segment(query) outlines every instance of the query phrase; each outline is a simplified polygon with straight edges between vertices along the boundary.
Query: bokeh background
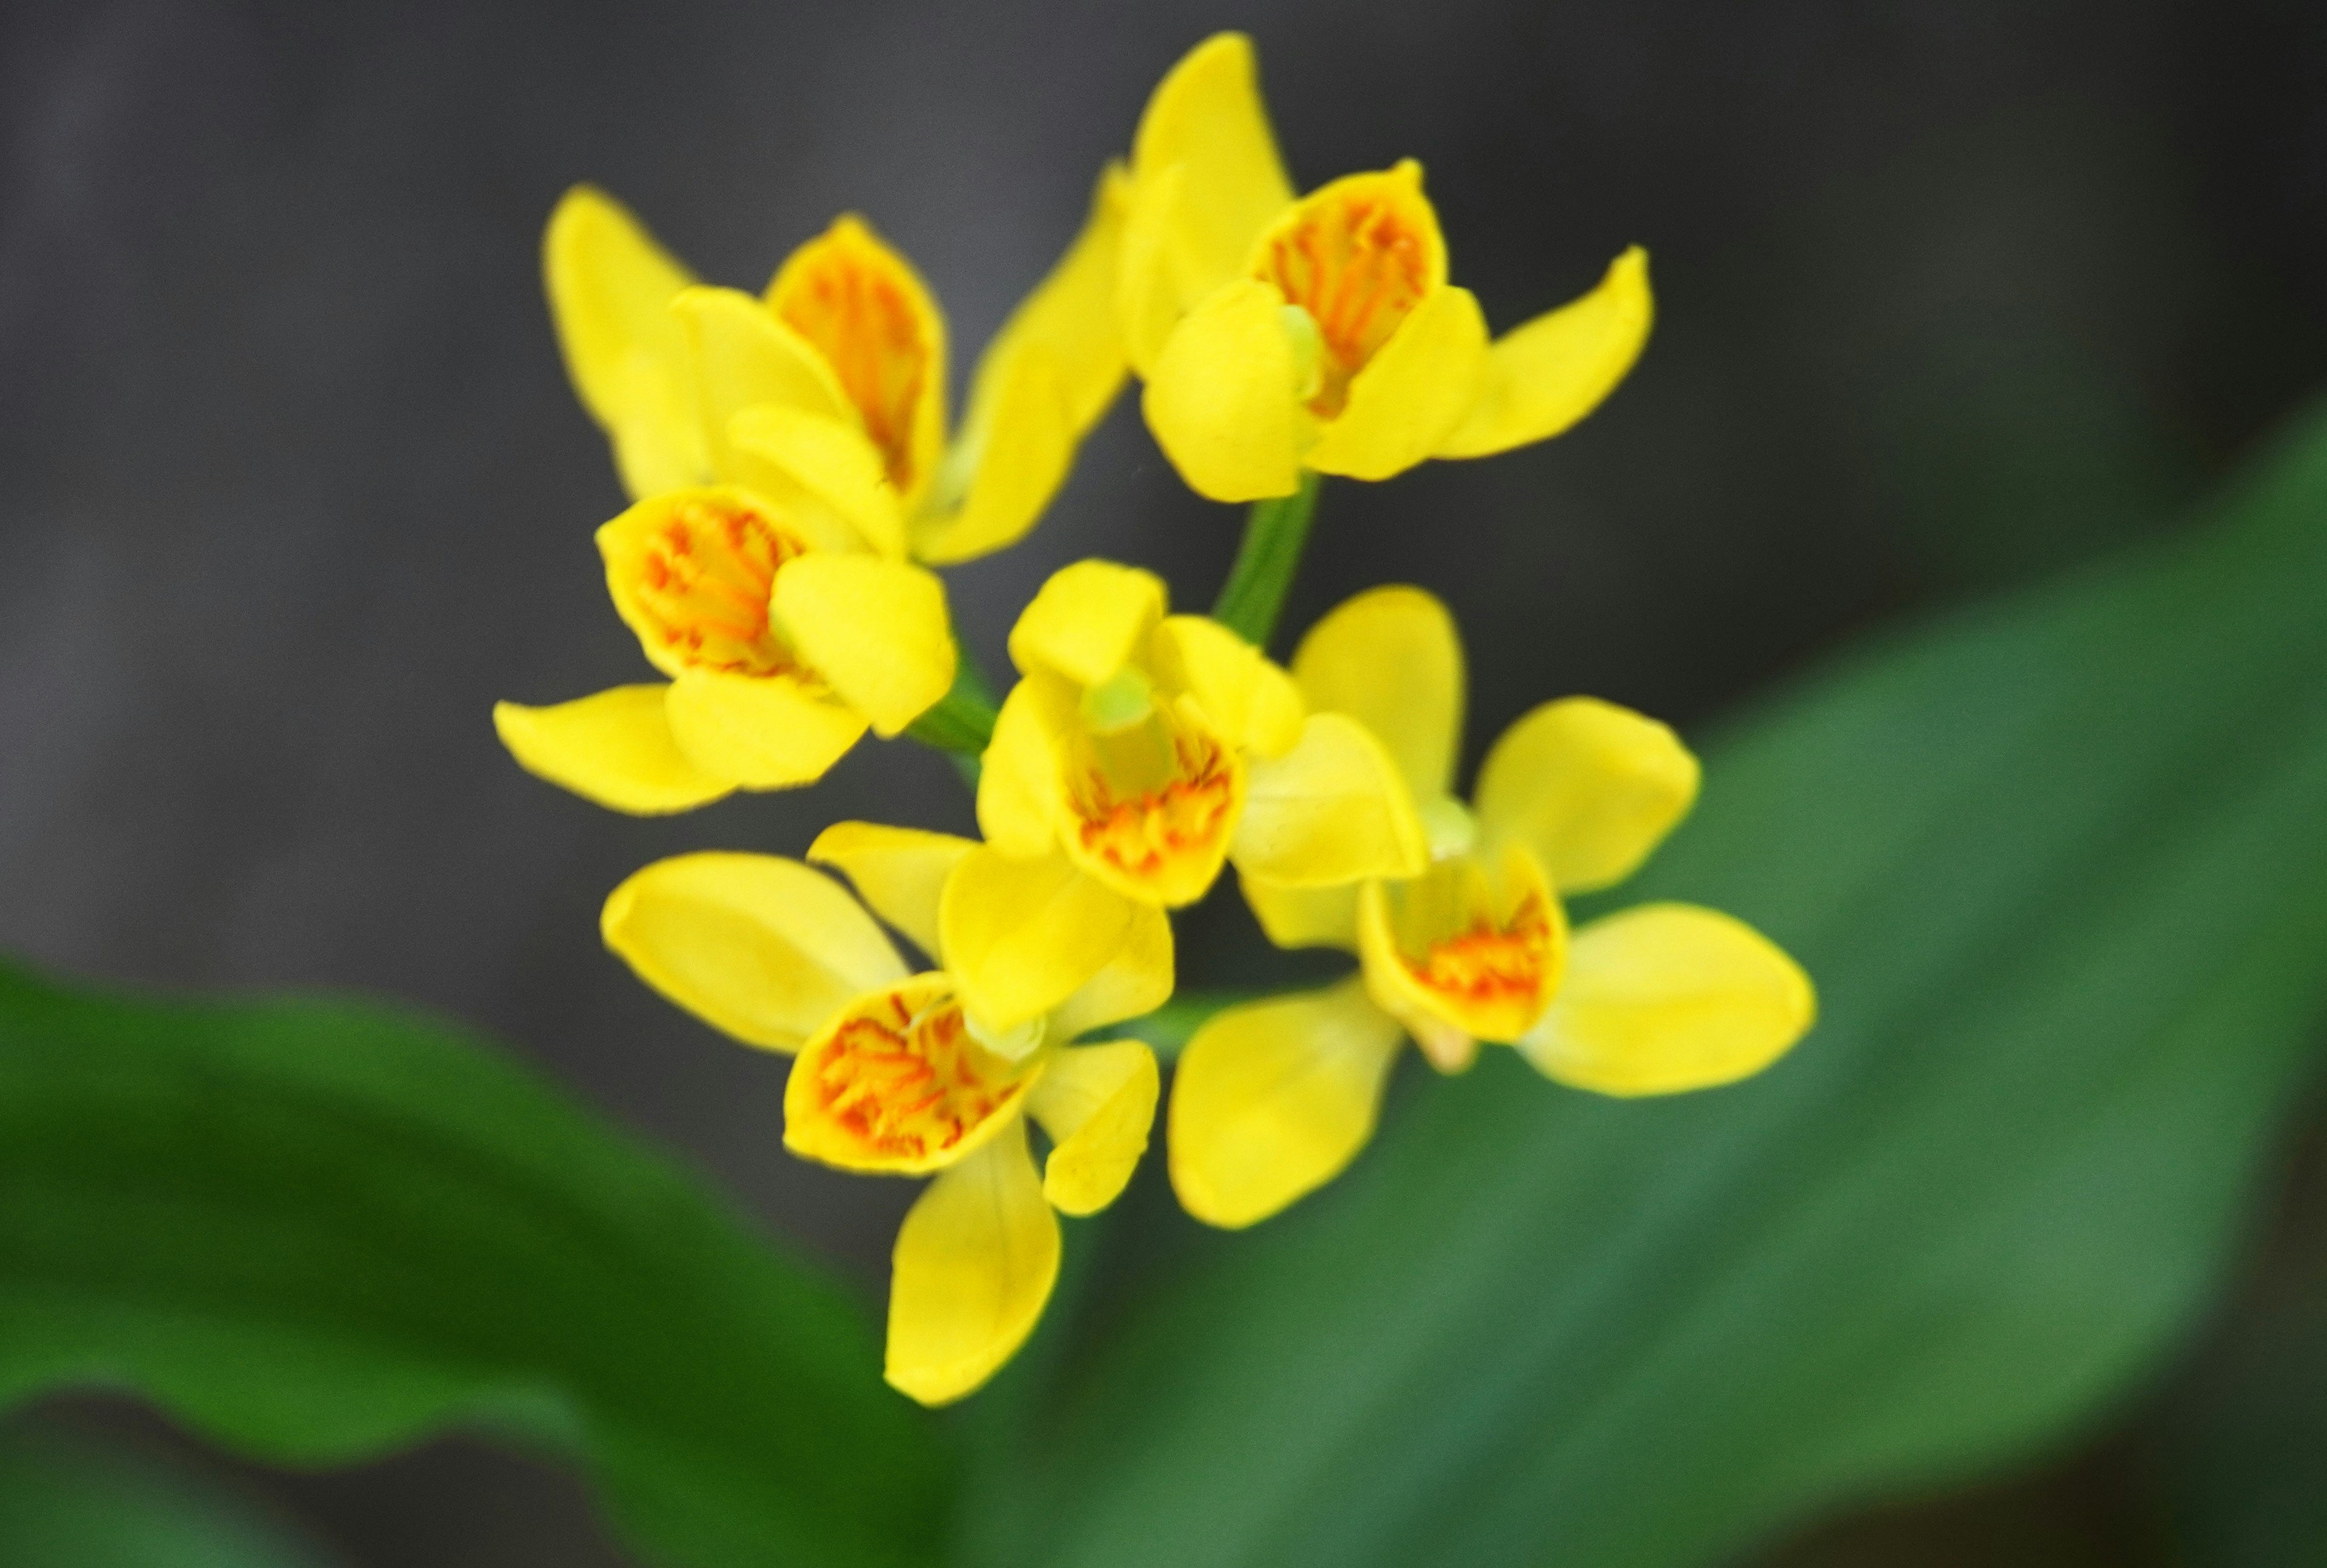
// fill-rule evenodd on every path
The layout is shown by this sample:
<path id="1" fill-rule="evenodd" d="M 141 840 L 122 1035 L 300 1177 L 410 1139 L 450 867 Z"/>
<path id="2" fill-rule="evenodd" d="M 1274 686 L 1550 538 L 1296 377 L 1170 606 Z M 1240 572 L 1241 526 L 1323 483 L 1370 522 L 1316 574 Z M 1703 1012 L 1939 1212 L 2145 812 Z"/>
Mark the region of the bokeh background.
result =
<path id="1" fill-rule="evenodd" d="M 1376 581 L 1423 583 L 1463 618 L 1474 664 L 1470 753 L 1540 697 L 1592 691 L 1713 733 L 1730 707 L 1868 628 L 2163 530 L 2327 372 L 2327 11 L 2292 0 L 1898 0 L 1889 4 L 1686 4 L 1681 0 L 1081 5 L 1047 1 L 341 6 L 17 1 L 0 12 L 0 946 L 69 971 L 157 985 L 355 988 L 413 999 L 486 1028 L 596 1105 L 705 1166 L 762 1217 L 877 1291 L 907 1187 L 819 1172 L 780 1150 L 781 1062 L 734 1046 L 650 996 L 596 943 L 603 892 L 646 859 L 706 845 L 795 852 L 839 815 L 966 829 L 968 807 L 943 760 L 904 744 L 866 746 L 808 796 L 743 798 L 672 822 L 616 818 L 525 777 L 491 737 L 492 700 L 554 701 L 640 676 L 637 648 L 609 611 L 589 533 L 621 504 L 602 441 L 565 389 L 538 288 L 537 231 L 560 191 L 587 178 L 623 197 L 707 279 L 751 287 L 839 210 L 859 210 L 914 259 L 945 302 L 960 371 L 1073 230 L 1100 162 L 1123 149 L 1147 88 L 1185 47 L 1221 25 L 1250 30 L 1296 183 L 1420 156 L 1465 282 L 1501 328 L 1582 291 L 1624 244 L 1651 247 L 1661 316 L 1643 366 L 1603 410 L 1565 439 L 1487 464 L 1435 464 L 1385 487 L 1331 486 L 1289 628 Z M 2166 1563 L 2213 1470 L 2296 1462 L 2327 1409 L 2327 1157 L 2294 1151 L 2209 1334 L 2072 1454 L 1957 1496 L 1892 1504 L 1769 1547 L 1772 1564 Z M 104 1429 L 261 1494 L 355 1568 L 613 1565 L 579 1489 L 550 1470 L 461 1442 L 333 1477 L 281 1477 L 195 1453 L 126 1406 L 77 1400 L 39 1413 L 40 1430 Z M 1088 553 L 1145 561 L 1201 605 L 1222 576 L 1239 519 L 1180 487 L 1125 401 L 1084 452 L 1072 484 L 1028 546 L 953 575 L 956 617 L 993 667 L 1010 619 L 1048 570 Z M 1220 904 L 1190 924 L 1192 981 L 1262 974 L 1244 918 Z"/>

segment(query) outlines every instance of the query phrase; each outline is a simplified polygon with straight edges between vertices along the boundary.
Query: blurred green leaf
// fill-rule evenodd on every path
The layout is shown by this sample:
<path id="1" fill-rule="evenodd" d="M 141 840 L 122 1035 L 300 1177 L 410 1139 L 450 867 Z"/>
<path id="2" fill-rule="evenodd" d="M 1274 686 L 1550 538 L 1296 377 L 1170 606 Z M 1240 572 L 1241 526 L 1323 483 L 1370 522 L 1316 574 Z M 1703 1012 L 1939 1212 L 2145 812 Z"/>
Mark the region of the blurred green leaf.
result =
<path id="1" fill-rule="evenodd" d="M 458 1423 L 553 1449 L 589 1467 L 618 1526 L 659 1561 L 693 1565 L 910 1563 L 929 1560 L 941 1526 L 944 1470 L 925 1419 L 882 1384 L 876 1344 L 860 1310 L 831 1283 L 780 1256 L 700 1185 L 485 1049 L 435 1024 L 366 1005 L 317 1001 L 167 1005 L 89 994 L 0 969 L 0 1405 L 61 1386 L 111 1386 L 141 1393 L 200 1431 L 259 1458 L 298 1465 L 349 1462 Z"/>
<path id="2" fill-rule="evenodd" d="M 2243 1284 L 2238 1309 L 2210 1330 L 2207 1353 L 2165 1408 L 2155 1449 L 2174 1517 L 2179 1562 L 2190 1568 L 2314 1568 L 2327 1561 L 2327 1156 L 2315 1125 L 2311 1153 L 2299 1172 L 2291 1213 L 2283 1217 L 2262 1267 Z"/>
<path id="3" fill-rule="evenodd" d="M 1681 896 L 1736 910 L 1787 944 L 1821 983 L 1825 1021 L 1790 1059 L 1755 1083 L 1675 1100 L 1618 1103 L 1545 1085 L 1505 1050 L 1393 1107 L 1379 1143 L 1333 1189 L 1253 1234 L 1202 1240 L 1100 1299 L 1109 1332 L 1065 1347 L 1055 1377 L 985 1433 L 969 1523 L 973 1562 L 1103 1568 L 1400 1564 L 1659 1568 L 1715 1561 L 1814 1508 L 1997 1465 L 2089 1421 L 2173 1343 L 2212 1289 L 2292 1094 L 2311 1071 L 2327 967 L 2327 435 L 2315 419 L 2208 528 L 2064 584 L 1987 604 L 1866 652 L 1782 700 L 1714 751 L 1700 814 L 1618 901 Z"/>
<path id="4" fill-rule="evenodd" d="M 155 1465 L 47 1433 L 18 1433 L 0 1436 L 0 1562 L 22 1568 L 315 1568 L 324 1560 L 282 1526 L 246 1502 Z"/>

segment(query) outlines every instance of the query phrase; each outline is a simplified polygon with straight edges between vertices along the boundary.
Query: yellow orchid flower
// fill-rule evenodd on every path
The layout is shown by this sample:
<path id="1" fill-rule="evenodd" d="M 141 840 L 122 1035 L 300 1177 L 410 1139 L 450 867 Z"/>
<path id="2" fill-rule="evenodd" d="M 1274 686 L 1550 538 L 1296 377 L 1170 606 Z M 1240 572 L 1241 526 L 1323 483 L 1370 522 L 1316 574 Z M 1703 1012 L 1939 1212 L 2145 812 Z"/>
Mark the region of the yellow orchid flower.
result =
<path id="1" fill-rule="evenodd" d="M 1223 33 L 1192 50 L 1154 89 L 1135 133 L 1117 303 L 1130 362 L 1145 380 L 1144 412 L 1159 443 L 1192 489 L 1217 500 L 1239 501 L 1294 494 L 1303 469 L 1366 480 L 1384 480 L 1426 459 L 1486 456 L 1556 435 L 1588 415 L 1625 376 L 1644 345 L 1653 312 L 1644 251 L 1626 250 L 1593 291 L 1491 341 L 1475 297 L 1448 282 L 1447 250 L 1416 162 L 1337 180 L 1296 201 L 1268 126 L 1249 39 Z"/>
<path id="2" fill-rule="evenodd" d="M 914 269 L 857 216 L 846 215 L 786 258 L 762 295 L 698 285 L 619 203 L 586 186 L 567 193 L 545 235 L 545 277 L 564 354 L 577 393 L 608 434 L 633 498 L 712 482 L 739 483 L 800 510 L 820 509 L 847 522 L 875 549 L 937 564 L 967 560 L 1012 544 L 1032 527 L 1067 474 L 1078 443 L 1110 404 L 1126 373 L 1111 304 L 1127 176 L 1113 165 L 1101 176 L 1084 229 L 988 346 L 973 378 L 967 417 L 947 441 L 947 327 L 934 299 Z"/>
<path id="3" fill-rule="evenodd" d="M 1192 1038 L 1176 1067 L 1168 1133 L 1170 1173 L 1183 1204 L 1197 1218 L 1232 1228 L 1264 1219 L 1339 1173 L 1368 1140 L 1400 1038 L 1409 1034 L 1440 1071 L 1462 1071 L 1481 1041 L 1510 1044 L 1549 1078 L 1617 1097 L 1668 1093 L 1725 1084 L 1765 1069 L 1808 1031 L 1816 1012 L 1812 984 L 1787 955 L 1739 920 L 1710 910 L 1674 902 L 1639 906 L 1569 931 L 1560 897 L 1609 887 L 1631 874 L 1694 802 L 1699 765 L 1667 726 L 1590 697 L 1547 702 L 1513 723 L 1487 754 L 1472 809 L 1451 794 L 1463 708 L 1463 657 L 1452 619 L 1437 600 L 1416 588 L 1388 587 L 1355 596 L 1313 627 L 1296 652 L 1293 673 L 1312 708 L 1360 720 L 1393 755 L 1430 831 L 1432 863 L 1420 875 L 1327 889 L 1292 889 L 1247 874 L 1243 891 L 1271 939 L 1284 947 L 1336 946 L 1359 955 L 1360 974 L 1331 988 L 1229 1008 Z"/>
<path id="4" fill-rule="evenodd" d="M 1251 646 L 1208 618 L 1168 614 L 1165 585 L 1146 571 L 1089 559 L 1051 576 L 1013 628 L 1008 648 L 1023 677 L 1003 702 L 977 796 L 979 823 L 989 845 L 1017 858 L 1059 856 L 1101 888 L 1141 903 L 1178 908 L 1203 896 L 1226 862 L 1283 886 L 1309 887 L 1420 872 L 1427 855 L 1423 832 L 1388 752 L 1360 723 L 1341 714 L 1307 714 L 1291 677 Z"/>
<path id="5" fill-rule="evenodd" d="M 507 749 L 528 770 L 608 807 L 640 815 L 696 807 L 740 788 L 771 790 L 816 781 L 870 729 L 886 738 L 897 734 L 949 691 L 958 658 L 941 583 L 927 568 L 876 552 L 822 518 L 734 485 L 671 490 L 640 501 L 599 529 L 597 538 L 615 608 L 668 683 L 624 686 L 548 708 L 498 703 L 495 726 Z"/>
<path id="6" fill-rule="evenodd" d="M 948 959 L 956 904 L 983 899 L 975 879 L 1000 856 L 966 838 L 862 823 L 841 823 L 820 835 L 808 855 L 847 874 L 864 902 L 808 864 L 771 855 L 698 853 L 647 865 L 609 897 L 601 920 L 607 945 L 667 997 L 743 1042 L 795 1055 L 785 1094 L 785 1143 L 796 1154 L 845 1170 L 935 1178 L 909 1211 L 894 1247 L 884 1376 L 894 1387 L 928 1405 L 969 1395 L 1011 1358 L 1036 1324 L 1057 1276 L 1062 1241 L 1055 1212 L 1088 1216 L 1115 1200 L 1145 1149 L 1159 1093 L 1154 1054 L 1134 1040 L 1076 1045 L 1077 1037 L 1160 1006 L 1173 988 L 1170 923 L 1159 910 L 1137 910 L 1104 941 L 1073 940 L 1049 948 L 1038 910 L 1018 959 L 1069 974 L 1070 983 L 1045 1013 L 1002 1034 L 984 1030 Z M 941 965 L 913 974 L 865 905 Z M 1052 1145 L 1038 1171 L 1028 1143 L 1029 1115 Z"/>

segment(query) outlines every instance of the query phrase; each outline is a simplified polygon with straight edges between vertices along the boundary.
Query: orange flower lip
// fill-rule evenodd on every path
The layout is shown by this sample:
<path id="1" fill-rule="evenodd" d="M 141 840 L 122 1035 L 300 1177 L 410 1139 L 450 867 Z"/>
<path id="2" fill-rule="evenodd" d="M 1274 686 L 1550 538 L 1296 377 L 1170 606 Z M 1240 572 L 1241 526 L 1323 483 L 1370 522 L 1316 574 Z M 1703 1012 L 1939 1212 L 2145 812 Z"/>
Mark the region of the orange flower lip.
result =
<path id="1" fill-rule="evenodd" d="M 1142 883 L 1174 881 L 1173 872 L 1185 867 L 1208 868 L 1220 857 L 1238 805 L 1238 777 L 1226 747 L 1211 735 L 1182 729 L 1170 737 L 1174 767 L 1172 776 L 1157 786 L 1133 793 L 1117 793 L 1102 769 L 1090 767 L 1072 799 L 1075 841 L 1083 856 L 1113 870 L 1124 879 Z"/>
<path id="2" fill-rule="evenodd" d="M 1369 883 L 1361 900 L 1360 943 L 1370 985 L 1380 1003 L 1409 1026 L 1442 1066 L 1468 1057 L 1461 1040 L 1516 1042 L 1538 1022 L 1564 973 L 1566 940 L 1563 914 L 1531 854 L 1513 845 L 1493 868 L 1467 854 L 1437 862 L 1421 877 L 1404 883 Z"/>
<path id="3" fill-rule="evenodd" d="M 846 219 L 830 232 L 802 248 L 779 278 L 771 303 L 777 315 L 821 353 L 883 457 L 887 476 L 901 494 L 910 494 L 919 478 L 914 453 L 915 423 L 938 355 L 903 266 L 859 224 Z"/>
<path id="4" fill-rule="evenodd" d="M 1276 285 L 1288 302 L 1304 309 L 1316 324 L 1322 351 L 1320 384 L 1309 405 L 1318 417 L 1333 418 L 1346 404 L 1349 384 L 1425 295 L 1444 279 L 1435 218 L 1415 182 L 1402 171 L 1339 180 L 1304 200 L 1263 243 L 1255 275 Z"/>
<path id="5" fill-rule="evenodd" d="M 772 631 L 768 613 L 775 572 L 786 562 L 803 552 L 806 546 L 763 515 L 746 506 L 694 497 L 677 505 L 652 527 L 636 560 L 630 587 L 639 611 L 666 649 L 687 666 L 763 676 L 794 672 L 798 662 Z"/>
<path id="6" fill-rule="evenodd" d="M 1015 1107 L 1035 1075 L 1024 1067 L 993 1057 L 972 1039 L 949 978 L 926 974 L 858 1000 L 801 1052 L 787 1091 L 787 1142 L 799 1152 L 845 1167 L 916 1172 L 937 1169 L 967 1153 Z"/>
<path id="7" fill-rule="evenodd" d="M 1544 900 L 1530 891 L 1501 926 L 1481 917 L 1459 934 L 1433 942 L 1420 959 L 1404 957 L 1406 967 L 1417 982 L 1464 1016 L 1496 1017 L 1508 1013 L 1526 1020 L 1518 1029 L 1499 1031 L 1507 1035 L 1523 1031 L 1541 1008 L 1551 953 L 1552 929 Z"/>

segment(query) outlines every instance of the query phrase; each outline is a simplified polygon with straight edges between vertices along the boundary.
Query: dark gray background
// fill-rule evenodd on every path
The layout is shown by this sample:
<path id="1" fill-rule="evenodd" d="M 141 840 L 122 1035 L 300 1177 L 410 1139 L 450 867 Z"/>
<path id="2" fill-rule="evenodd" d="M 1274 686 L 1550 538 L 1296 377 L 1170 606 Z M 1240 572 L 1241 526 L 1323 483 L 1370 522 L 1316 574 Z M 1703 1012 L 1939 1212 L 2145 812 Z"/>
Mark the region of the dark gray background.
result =
<path id="1" fill-rule="evenodd" d="M 1884 616 L 2051 566 L 2172 518 L 2327 366 L 2327 27 L 2319 6 L 2255 0 L 1838 4 L 809 4 L 696 5 L 11 5 L 0 17 L 0 945 L 71 971 L 157 984 L 358 987 L 413 998 L 486 1027 L 626 1123 L 687 1152 L 770 1219 L 877 1288 L 905 1185 L 834 1176 L 790 1161 L 778 1142 L 782 1069 L 662 1006 L 598 948 L 594 913 L 612 884 L 654 855 L 709 845 L 794 851 L 842 815 L 966 827 L 967 806 L 943 762 L 904 745 L 864 747 L 818 789 L 650 823 L 604 814 L 521 775 L 491 737 L 492 700 L 555 701 L 645 674 L 606 601 L 589 532 L 621 504 L 603 445 L 565 387 L 537 287 L 538 228 L 563 187 L 589 178 L 626 199 L 708 279 L 756 287 L 790 247 L 854 207 L 908 252 L 943 297 L 961 368 L 1071 232 L 1099 162 L 1124 148 L 1147 87 L 1183 49 L 1219 25 L 1250 29 L 1296 182 L 1421 157 L 1456 260 L 1499 328 L 1580 292 L 1627 242 L 1652 248 L 1661 320 L 1644 364 L 1605 410 L 1565 439 L 1512 457 L 1331 489 L 1291 626 L 1374 581 L 1420 581 L 1455 606 L 1474 654 L 1472 751 L 1535 699 L 1591 690 L 1702 728 L 1727 705 Z M 573 1488 L 519 1462 L 451 1444 L 350 1476 L 286 1483 L 256 1476 L 354 1564 L 609 1563 Z M 1218 584 L 1238 519 L 1179 488 L 1125 402 L 1086 450 L 1070 490 L 1027 546 L 953 575 L 955 612 L 992 664 L 1014 611 L 1055 565 L 1094 552 L 1154 564 L 1193 604 Z M 1208 909 L 1192 922 L 1192 978 L 1238 972 L 1238 915 Z M 2107 1451 L 2014 1502 L 2044 1511 L 2113 1462 Z M 2081 1550 L 2124 1523 L 2110 1502 L 2061 1537 Z"/>

